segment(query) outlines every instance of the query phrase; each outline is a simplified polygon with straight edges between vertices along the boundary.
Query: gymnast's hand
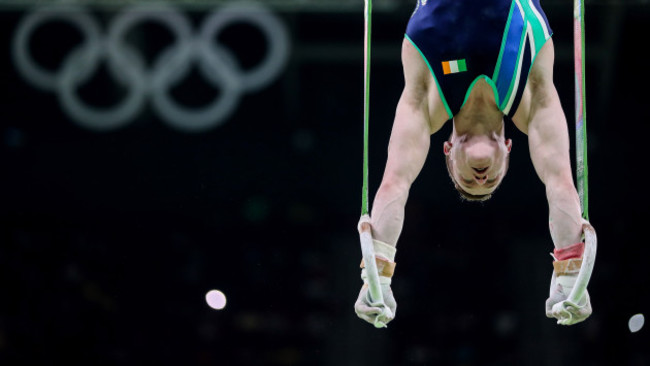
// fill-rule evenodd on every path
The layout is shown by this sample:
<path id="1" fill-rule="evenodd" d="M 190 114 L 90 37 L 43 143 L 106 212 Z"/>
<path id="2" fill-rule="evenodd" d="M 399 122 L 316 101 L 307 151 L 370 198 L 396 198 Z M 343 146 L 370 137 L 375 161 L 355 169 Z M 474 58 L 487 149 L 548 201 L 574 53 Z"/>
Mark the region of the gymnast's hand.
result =
<path id="1" fill-rule="evenodd" d="M 358 317 L 376 326 L 379 324 L 385 325 L 394 319 L 397 305 L 391 289 L 390 284 L 382 284 L 381 287 L 385 307 L 380 307 L 376 306 L 371 302 L 368 285 L 364 283 L 360 291 L 359 296 L 355 304 L 355 311 Z"/>
<path id="2" fill-rule="evenodd" d="M 362 246 L 362 252 L 369 255 L 374 255 L 374 264 L 377 266 L 370 266 L 373 272 L 369 272 L 370 268 L 366 268 L 364 259 L 361 263 L 361 278 L 364 284 L 361 289 L 357 300 L 355 303 L 355 312 L 360 318 L 372 324 L 378 328 L 382 328 L 395 317 L 396 304 L 391 287 L 390 287 L 396 264 L 394 261 L 396 251 L 395 247 L 379 240 L 375 239 L 370 236 L 370 217 L 364 214 L 361 218 L 357 227 L 361 236 Z M 368 243 L 369 238 L 373 243 Z"/>
<path id="3" fill-rule="evenodd" d="M 586 320 L 592 313 L 592 309 L 589 295 L 587 289 L 576 305 L 569 302 L 562 304 L 569 296 L 577 278 L 577 273 L 569 275 L 553 276 L 551 283 L 549 298 L 546 301 L 546 316 L 549 318 L 554 318 L 558 320 L 558 324 L 565 325 L 572 325 Z"/>

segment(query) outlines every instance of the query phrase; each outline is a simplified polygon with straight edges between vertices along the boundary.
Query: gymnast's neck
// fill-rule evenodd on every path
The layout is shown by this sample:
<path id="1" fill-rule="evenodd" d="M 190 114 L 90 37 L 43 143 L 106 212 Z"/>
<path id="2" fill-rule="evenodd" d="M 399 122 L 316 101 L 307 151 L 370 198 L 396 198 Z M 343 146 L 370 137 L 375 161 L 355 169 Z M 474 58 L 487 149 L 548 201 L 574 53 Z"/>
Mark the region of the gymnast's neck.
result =
<path id="1" fill-rule="evenodd" d="M 477 135 L 490 134 L 494 132 L 501 132 L 503 128 L 503 114 L 497 107 L 493 90 L 489 84 L 483 80 L 479 80 L 473 87 L 467 100 L 459 112 L 454 117 L 454 129 L 458 135 Z"/>

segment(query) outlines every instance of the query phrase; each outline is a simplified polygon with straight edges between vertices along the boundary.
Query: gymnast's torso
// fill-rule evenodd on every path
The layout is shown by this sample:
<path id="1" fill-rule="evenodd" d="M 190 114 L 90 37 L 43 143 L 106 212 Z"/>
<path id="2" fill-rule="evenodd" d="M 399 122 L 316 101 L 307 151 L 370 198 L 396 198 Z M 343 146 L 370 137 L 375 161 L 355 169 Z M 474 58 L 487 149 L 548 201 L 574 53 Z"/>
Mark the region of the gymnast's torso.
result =
<path id="1" fill-rule="evenodd" d="M 503 114 L 513 117 L 521 100 L 531 67 L 537 54 L 553 33 L 538 0 L 418 0 L 416 8 L 408 24 L 405 37 L 419 52 L 425 61 L 436 83 L 448 116 L 452 118 L 461 110 L 477 83 L 485 83 L 491 87 L 497 107 Z"/>

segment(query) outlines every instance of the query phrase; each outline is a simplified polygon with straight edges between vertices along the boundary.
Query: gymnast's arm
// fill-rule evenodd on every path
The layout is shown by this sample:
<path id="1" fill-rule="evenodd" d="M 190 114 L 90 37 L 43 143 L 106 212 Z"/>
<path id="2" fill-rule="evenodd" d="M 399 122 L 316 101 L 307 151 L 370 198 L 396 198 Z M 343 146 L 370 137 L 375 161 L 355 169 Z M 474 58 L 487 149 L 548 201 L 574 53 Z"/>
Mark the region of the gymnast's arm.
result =
<path id="1" fill-rule="evenodd" d="M 578 194 L 573 182 L 569 153 L 570 146 L 567 122 L 556 90 L 553 84 L 553 43 L 549 40 L 539 53 L 532 69 L 526 90 L 529 108 L 524 110 L 526 128 L 521 130 L 528 133 L 531 159 L 539 176 L 545 185 L 549 209 L 549 226 L 552 239 L 555 246 L 554 255 L 554 269 L 550 287 L 549 296 L 546 301 L 546 317 L 557 319 L 559 324 L 570 325 L 582 322 L 591 315 L 592 309 L 588 291 L 575 303 L 564 304 L 576 284 L 584 249 L 582 241 L 582 215 Z M 561 302 L 565 305 L 554 306 Z"/>
<path id="2" fill-rule="evenodd" d="M 526 99 L 529 100 L 529 108 L 522 114 L 526 122 L 523 131 L 528 134 L 531 160 L 539 177 L 545 185 L 547 199 L 549 206 L 549 227 L 552 239 L 556 249 L 566 248 L 581 241 L 582 227 L 582 220 L 579 198 L 573 180 L 570 158 L 569 134 L 566 117 L 563 111 L 557 91 L 553 83 L 553 67 L 554 53 L 552 40 L 549 40 L 539 53 L 531 71 L 525 93 L 529 93 Z M 514 119 L 518 118 L 519 110 Z M 517 123 L 521 130 L 521 124 Z"/>
<path id="3" fill-rule="evenodd" d="M 408 39 L 404 39 L 402 49 L 402 60 L 405 85 L 397 106 L 388 149 L 388 156 L 382 181 L 376 195 L 371 212 L 371 222 L 374 238 L 395 247 L 402 229 L 404 217 L 404 209 L 410 188 L 423 167 L 429 150 L 431 134 L 437 132 L 449 118 L 442 103 L 433 77 L 421 55 Z"/>
<path id="4" fill-rule="evenodd" d="M 360 318 L 372 324 L 377 318 L 386 324 L 394 317 L 397 306 L 390 286 L 390 279 L 393 273 L 396 246 L 404 223 L 404 211 L 410 188 L 423 166 L 429 150 L 431 134 L 439 130 L 448 119 L 445 109 L 438 95 L 438 91 L 432 76 L 420 54 L 405 38 L 402 49 L 402 59 L 405 82 L 405 86 L 397 106 L 389 144 L 387 160 L 383 178 L 374 200 L 370 219 L 373 241 L 382 288 L 384 303 L 391 309 L 391 318 L 387 317 L 380 309 L 371 305 L 367 295 L 369 287 L 364 283 L 355 304 L 355 311 Z"/>

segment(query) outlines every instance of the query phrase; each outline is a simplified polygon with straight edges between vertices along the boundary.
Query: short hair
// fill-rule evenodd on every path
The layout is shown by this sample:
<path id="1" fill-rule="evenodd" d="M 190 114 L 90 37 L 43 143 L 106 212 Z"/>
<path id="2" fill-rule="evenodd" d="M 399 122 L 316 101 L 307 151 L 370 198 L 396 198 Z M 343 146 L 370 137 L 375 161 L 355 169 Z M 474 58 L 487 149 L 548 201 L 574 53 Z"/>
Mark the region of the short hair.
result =
<path id="1" fill-rule="evenodd" d="M 466 192 L 457 182 L 452 172 L 449 155 L 445 155 L 445 160 L 448 173 L 451 179 L 454 184 L 454 188 L 458 191 L 462 200 L 476 202 L 483 202 L 488 200 L 492 197 L 492 193 L 489 193 L 480 195 L 476 195 Z M 510 154 L 506 154 L 506 165 L 503 177 L 504 177 L 508 170 L 509 166 Z M 503 180 L 502 178 L 493 192 L 498 188 Z"/>

